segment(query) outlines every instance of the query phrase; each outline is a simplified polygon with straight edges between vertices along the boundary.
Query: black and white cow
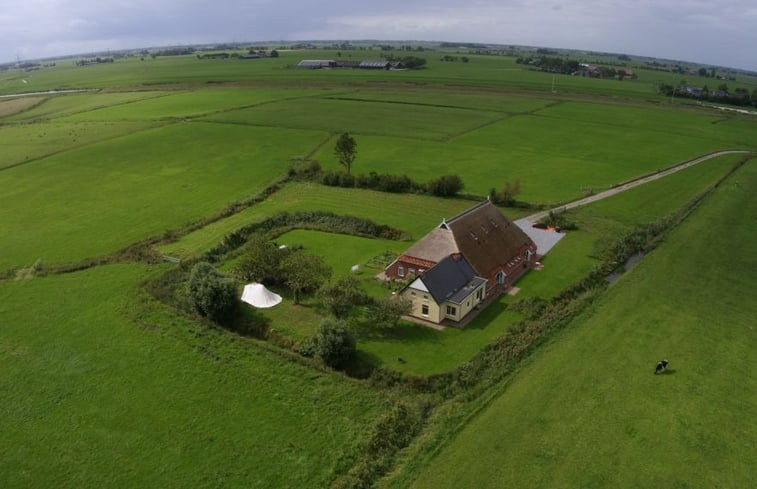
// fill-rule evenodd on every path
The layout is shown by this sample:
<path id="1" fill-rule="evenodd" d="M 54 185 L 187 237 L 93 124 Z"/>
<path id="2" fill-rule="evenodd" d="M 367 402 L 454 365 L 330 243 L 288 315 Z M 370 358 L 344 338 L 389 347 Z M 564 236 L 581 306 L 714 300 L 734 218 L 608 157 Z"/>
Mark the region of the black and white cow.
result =
<path id="1" fill-rule="evenodd" d="M 655 372 L 653 373 L 657 374 L 663 372 L 667 367 L 669 362 L 665 359 L 663 359 L 656 365 Z"/>

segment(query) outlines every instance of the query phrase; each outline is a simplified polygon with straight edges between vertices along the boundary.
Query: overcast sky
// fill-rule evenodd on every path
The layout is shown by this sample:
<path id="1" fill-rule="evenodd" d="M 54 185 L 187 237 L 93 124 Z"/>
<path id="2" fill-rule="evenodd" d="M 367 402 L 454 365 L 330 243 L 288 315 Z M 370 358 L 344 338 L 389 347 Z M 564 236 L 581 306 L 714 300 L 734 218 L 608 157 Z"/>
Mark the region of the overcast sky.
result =
<path id="1" fill-rule="evenodd" d="M 333 39 L 363 39 L 465 41 L 571 48 L 652 56 L 736 67 L 757 71 L 757 0 L 531 0 L 387 0 L 361 3 L 339 0 L 0 0 L 0 62 L 115 49 L 168 45 L 238 41 L 259 41 Z"/>

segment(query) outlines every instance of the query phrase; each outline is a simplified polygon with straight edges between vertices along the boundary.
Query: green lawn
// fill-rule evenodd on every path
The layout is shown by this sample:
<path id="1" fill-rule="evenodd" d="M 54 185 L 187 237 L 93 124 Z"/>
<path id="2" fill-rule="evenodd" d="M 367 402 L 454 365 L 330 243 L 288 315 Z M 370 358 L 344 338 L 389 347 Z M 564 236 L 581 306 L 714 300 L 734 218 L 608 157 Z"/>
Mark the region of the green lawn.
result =
<path id="1" fill-rule="evenodd" d="M 757 125 L 752 121 L 740 119 L 719 122 L 716 116 L 672 111 L 667 109 L 580 102 L 564 102 L 528 115 L 515 115 L 443 142 L 418 140 L 360 133 L 356 137 L 358 153 L 353 169 L 354 173 L 382 173 L 405 174 L 418 181 L 425 182 L 444 174 L 456 173 L 464 180 L 466 192 L 485 196 L 492 187 L 500 188 L 505 181 L 519 180 L 522 185 L 518 200 L 537 203 L 560 203 L 582 197 L 588 192 L 602 190 L 619 183 L 719 149 L 757 147 Z M 340 167 L 330 145 L 324 145 L 314 156 L 327 169 L 337 171 Z"/>
<path id="2" fill-rule="evenodd" d="M 290 89 L 244 88 L 217 88 L 210 89 L 187 91 L 182 91 L 165 96 L 94 110 L 78 113 L 67 117 L 63 120 L 83 121 L 155 120 L 193 117 L 208 113 L 228 110 L 239 107 L 247 107 L 277 100 L 304 97 L 332 93 L 326 89 Z"/>
<path id="3" fill-rule="evenodd" d="M 73 150 L 27 165 L 0 172 L 0 228 L 4 229 L 0 241 L 0 269 L 31 265 L 38 257 L 47 263 L 70 262 L 110 252 L 151 235 L 156 235 L 217 212 L 230 202 L 256 193 L 290 167 L 290 158 L 304 155 L 323 139 L 323 133 L 204 123 L 182 123 L 151 130 Z"/>
<path id="4" fill-rule="evenodd" d="M 595 304 L 546 347 L 536 354 L 486 407 L 449 439 L 435 457 L 421 461 L 415 474 L 396 483 L 396 487 L 686 487 L 690 488 L 751 487 L 757 476 L 752 462 L 757 456 L 757 381 L 752 372 L 757 359 L 757 333 L 754 328 L 757 257 L 753 251 L 757 228 L 744 224 L 744 216 L 757 214 L 757 201 L 751 197 L 757 182 L 757 167 L 750 163 L 730 178 L 634 270 L 624 276 Z M 663 357 L 671 361 L 667 374 L 653 376 L 654 365 Z"/>
<path id="5" fill-rule="evenodd" d="M 152 271 L 139 266 L 103 266 L 83 272 L 0 284 L 0 390 L 3 394 L 0 415 L 0 486 L 5 487 L 298 487 L 325 487 L 337 471 L 349 466 L 355 445 L 368 434 L 374 419 L 386 405 L 380 393 L 340 375 L 319 372 L 261 348 L 255 342 L 190 321 L 147 298 L 139 285 Z"/>
<path id="6" fill-rule="evenodd" d="M 226 112 L 210 116 L 206 120 L 268 126 L 363 134 L 386 135 L 404 138 L 438 140 L 471 130 L 504 116 L 493 112 L 476 111 L 468 109 L 336 99 L 302 99 L 282 101 L 251 108 Z"/>
<path id="7" fill-rule="evenodd" d="M 0 144 L 3 150 L 0 156 L 0 169 L 64 151 L 68 151 L 94 143 L 150 128 L 155 124 L 139 122 L 77 123 L 44 122 L 46 123 L 0 125 Z"/>
<path id="8" fill-rule="evenodd" d="M 28 96 L 24 97 L 20 97 L 7 99 L 4 100 L 0 99 L 0 119 L 3 119 L 18 113 L 28 110 L 44 101 L 44 97 L 34 96 Z"/>
<path id="9" fill-rule="evenodd" d="M 135 91 L 137 92 L 93 93 L 78 93 L 49 96 L 45 98 L 43 102 L 30 109 L 6 118 L 4 121 L 20 121 L 24 122 L 48 119 L 113 106 L 132 103 L 139 100 L 169 95 L 171 92 L 147 91 Z"/>

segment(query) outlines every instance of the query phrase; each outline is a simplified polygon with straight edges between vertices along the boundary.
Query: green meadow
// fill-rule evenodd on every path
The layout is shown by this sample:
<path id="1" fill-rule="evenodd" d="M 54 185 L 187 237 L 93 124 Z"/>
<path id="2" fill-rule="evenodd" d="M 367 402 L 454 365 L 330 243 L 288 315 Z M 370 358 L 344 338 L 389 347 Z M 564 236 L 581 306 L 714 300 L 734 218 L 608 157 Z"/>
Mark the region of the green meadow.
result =
<path id="1" fill-rule="evenodd" d="M 135 265 L 102 266 L 83 272 L 0 284 L 0 314 L 4 321 L 0 337 L 0 385 L 3 395 L 0 437 L 0 483 L 4 487 L 157 487 L 213 486 L 282 487 L 326 486 L 337 470 L 350 463 L 350 450 L 368 434 L 373 418 L 384 408 L 385 400 L 364 385 L 290 361 L 249 341 L 185 318 L 146 297 L 139 283 L 159 271 Z"/>
<path id="2" fill-rule="evenodd" d="M 201 90 L 183 91 L 167 94 L 163 96 L 94 110 L 79 112 L 63 119 L 73 121 L 110 121 L 133 120 L 157 120 L 195 117 L 210 112 L 221 112 L 236 108 L 259 105 L 277 100 L 299 98 L 330 93 L 328 89 L 262 89 L 240 88 L 219 88 Z"/>
<path id="3" fill-rule="evenodd" d="M 104 124 L 45 122 L 46 123 L 0 125 L 0 143 L 3 147 L 3 151 L 0 157 L 0 169 L 34 161 L 44 157 L 71 150 L 78 147 L 85 147 L 97 142 L 111 139 L 150 128 L 155 124 L 136 122 L 112 122 Z"/>
<path id="4" fill-rule="evenodd" d="M 208 117 L 207 120 L 245 124 L 319 130 L 331 132 L 350 132 L 358 134 L 375 134 L 418 139 L 440 140 L 451 137 L 455 134 L 472 130 L 495 120 L 496 114 L 464 109 L 404 104 L 376 103 L 339 99 L 310 99 L 282 101 L 252 108 L 222 113 Z"/>
<path id="5" fill-rule="evenodd" d="M 27 122 L 54 118 L 81 112 L 86 112 L 106 107 L 130 103 L 136 101 L 154 97 L 160 97 L 170 94 L 170 92 L 139 91 L 116 93 L 98 92 L 77 93 L 40 97 L 39 102 L 29 109 L 2 119 L 2 121 L 12 121 Z"/>
<path id="6" fill-rule="evenodd" d="M 0 269 L 32 265 L 37 259 L 50 264 L 77 261 L 115 251 L 137 241 L 189 223 L 221 209 L 231 201 L 253 195 L 289 169 L 291 158 L 305 155 L 324 138 L 322 133 L 291 130 L 286 131 L 244 126 L 198 123 L 180 123 L 130 135 L 66 152 L 0 173 L 0 185 L 4 190 L 0 197 L 3 254 L 0 258 Z"/>
<path id="7" fill-rule="evenodd" d="M 469 63 L 440 61 L 449 50 L 412 52 L 429 60 L 422 71 L 306 70 L 294 68 L 300 59 L 338 59 L 337 50 L 281 50 L 279 58 L 201 60 L 194 56 L 127 58 L 108 64 L 77 67 L 71 59 L 29 73 L 13 68 L 0 72 L 0 94 L 53 89 L 93 89 L 83 93 L 38 95 L 0 100 L 0 426 L 0 486 L 5 487 L 325 487 L 375 453 L 374 429 L 386 429 L 398 399 L 423 406 L 431 420 L 399 459 L 381 459 L 393 476 L 380 483 L 387 487 L 751 487 L 755 437 L 754 316 L 753 190 L 757 182 L 754 157 L 735 172 L 650 254 L 605 291 L 565 329 L 539 347 L 500 384 L 475 387 L 452 399 L 419 378 L 453 372 L 523 319 L 511 304 L 530 297 L 553 298 L 588 274 L 621 236 L 682 209 L 732 170 L 742 155 L 720 157 L 565 214 L 577 226 L 542 260 L 544 267 L 521 278 L 517 295 L 499 297 L 464 329 L 435 330 L 406 321 L 390 331 L 374 329 L 359 307 L 353 308 L 357 354 L 363 365 L 381 368 L 376 378 L 357 380 L 279 345 L 306 341 L 328 313 L 312 293 L 295 306 L 289 289 L 272 287 L 285 301 L 275 308 L 244 314 L 264 319 L 280 343 L 243 337 L 150 296 L 180 261 L 197 259 L 240 228 L 284 212 L 321 211 L 366 219 L 406 232 L 407 242 L 289 228 L 276 241 L 323 257 L 337 279 L 359 264 L 358 276 L 369 295 L 383 298 L 391 289 L 374 279 L 391 257 L 504 182 L 521 182 L 517 200 L 533 208 L 501 208 L 510 219 L 522 218 L 547 205 L 569 201 L 701 155 L 723 149 L 757 150 L 757 120 L 659 96 L 658 83 L 678 83 L 680 76 L 632 65 L 638 79 L 603 80 L 535 72 L 511 57 L 468 53 Z M 452 173 L 464 180 L 466 199 L 325 186 L 296 172 L 316 160 L 325 171 L 341 171 L 334 154 L 336 135 L 350 131 L 358 143 L 353 173 L 404 174 L 421 183 Z M 342 51 L 342 59 L 381 59 L 381 50 Z M 153 257 L 116 253 L 148 239 Z M 653 365 L 664 356 L 672 362 L 667 375 L 652 376 Z M 740 75 L 728 85 L 757 88 L 756 79 Z M 232 256 L 217 264 L 228 272 L 239 258 Z M 76 272 L 56 273 L 55 265 L 70 265 Z"/>
<path id="8" fill-rule="evenodd" d="M 412 483 L 405 479 L 397 487 L 743 487 L 752 486 L 756 478 L 752 461 L 757 455 L 753 441 L 757 435 L 757 382 L 752 374 L 757 344 L 754 319 L 757 309 L 753 300 L 755 259 L 752 249 L 756 227 L 743 225 L 744 217 L 757 212 L 752 190 L 757 182 L 757 167 L 749 163 L 725 182 L 662 245 L 610 288 L 609 292 L 529 361 L 508 384 L 455 435 L 452 430 L 439 454 L 425 460 Z M 653 375 L 654 365 L 663 357 L 671 362 L 663 375 Z"/>

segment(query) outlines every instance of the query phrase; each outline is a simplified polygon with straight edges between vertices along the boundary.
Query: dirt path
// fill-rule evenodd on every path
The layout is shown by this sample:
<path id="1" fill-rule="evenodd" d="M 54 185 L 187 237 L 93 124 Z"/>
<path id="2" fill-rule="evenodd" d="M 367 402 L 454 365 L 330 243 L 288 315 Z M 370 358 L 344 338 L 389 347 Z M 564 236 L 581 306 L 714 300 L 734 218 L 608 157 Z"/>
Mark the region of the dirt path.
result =
<path id="1" fill-rule="evenodd" d="M 528 216 L 521 220 L 535 223 L 545 217 L 551 212 L 562 212 L 566 210 L 578 207 L 607 198 L 630 189 L 664 177 L 695 165 L 716 157 L 732 154 L 747 154 L 751 151 L 743 150 L 725 150 L 707 154 L 652 174 L 629 181 L 607 190 L 557 207 Z"/>

